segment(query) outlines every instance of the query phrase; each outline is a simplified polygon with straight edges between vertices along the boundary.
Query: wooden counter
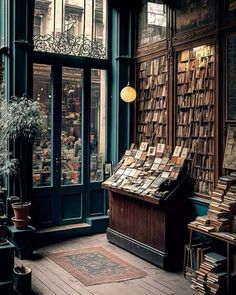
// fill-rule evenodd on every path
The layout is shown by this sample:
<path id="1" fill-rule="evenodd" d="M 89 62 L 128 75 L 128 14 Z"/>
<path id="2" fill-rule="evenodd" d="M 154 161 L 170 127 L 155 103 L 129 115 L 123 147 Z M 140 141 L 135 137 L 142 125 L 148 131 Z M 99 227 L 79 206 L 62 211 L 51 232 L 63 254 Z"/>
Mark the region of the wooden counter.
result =
<path id="1" fill-rule="evenodd" d="M 175 269 L 182 265 L 184 244 L 187 226 L 186 198 L 187 194 L 184 178 L 175 189 L 163 200 L 153 197 L 139 195 L 115 188 L 108 189 L 109 195 L 109 226 L 107 230 L 107 239 L 111 242 L 149 261 L 152 263 L 165 269 Z"/>

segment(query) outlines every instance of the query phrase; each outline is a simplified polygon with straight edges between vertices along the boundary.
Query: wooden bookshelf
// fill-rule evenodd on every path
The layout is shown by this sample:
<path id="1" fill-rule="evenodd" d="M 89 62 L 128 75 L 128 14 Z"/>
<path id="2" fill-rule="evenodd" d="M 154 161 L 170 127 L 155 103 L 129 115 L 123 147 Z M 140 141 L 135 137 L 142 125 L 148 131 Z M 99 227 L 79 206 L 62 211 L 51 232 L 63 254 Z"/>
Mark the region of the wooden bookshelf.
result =
<path id="1" fill-rule="evenodd" d="M 210 195 L 214 188 L 214 140 L 215 134 L 214 125 L 214 108 L 215 96 L 214 92 L 215 74 L 215 55 L 214 46 L 207 45 L 197 47 L 190 49 L 181 51 L 177 53 L 176 97 L 176 127 L 175 131 L 176 145 L 190 148 L 190 159 L 189 172 L 195 181 L 194 191 L 203 195 Z"/>
<path id="2" fill-rule="evenodd" d="M 138 83 L 137 90 L 138 88 L 137 111 L 137 143 L 140 143 L 144 141 L 154 145 L 158 143 L 166 143 L 167 137 L 167 104 L 168 96 L 167 89 L 168 85 L 167 64 L 167 59 L 165 55 L 146 61 L 140 62 L 138 65 Z"/>

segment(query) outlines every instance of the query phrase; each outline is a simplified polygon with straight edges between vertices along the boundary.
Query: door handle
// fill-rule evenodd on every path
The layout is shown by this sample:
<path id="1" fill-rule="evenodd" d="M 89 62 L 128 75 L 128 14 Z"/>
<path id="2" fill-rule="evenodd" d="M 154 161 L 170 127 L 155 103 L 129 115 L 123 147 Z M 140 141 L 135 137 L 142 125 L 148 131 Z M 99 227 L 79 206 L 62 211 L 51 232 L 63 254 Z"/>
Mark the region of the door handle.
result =
<path id="1" fill-rule="evenodd" d="M 56 169 L 57 174 L 60 170 L 61 161 L 61 157 L 56 157 L 55 160 L 56 168 L 55 166 Z"/>
<path id="2" fill-rule="evenodd" d="M 57 157 L 56 156 L 55 161 L 57 165 L 61 163 L 61 157 Z"/>

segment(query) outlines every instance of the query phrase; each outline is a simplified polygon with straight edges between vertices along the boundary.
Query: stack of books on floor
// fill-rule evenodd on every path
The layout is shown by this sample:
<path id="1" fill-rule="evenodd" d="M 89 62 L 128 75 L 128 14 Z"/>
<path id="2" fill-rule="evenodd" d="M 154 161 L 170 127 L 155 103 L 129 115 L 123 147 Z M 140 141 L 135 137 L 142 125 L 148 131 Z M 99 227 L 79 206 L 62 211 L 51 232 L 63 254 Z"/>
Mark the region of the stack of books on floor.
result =
<path id="1" fill-rule="evenodd" d="M 225 289 L 226 273 L 226 257 L 219 254 L 215 252 L 209 252 L 204 255 L 204 260 L 202 264 L 200 266 L 199 270 L 196 271 L 196 276 L 192 278 L 192 281 L 191 288 L 202 294 L 218 294 L 224 290 Z"/>

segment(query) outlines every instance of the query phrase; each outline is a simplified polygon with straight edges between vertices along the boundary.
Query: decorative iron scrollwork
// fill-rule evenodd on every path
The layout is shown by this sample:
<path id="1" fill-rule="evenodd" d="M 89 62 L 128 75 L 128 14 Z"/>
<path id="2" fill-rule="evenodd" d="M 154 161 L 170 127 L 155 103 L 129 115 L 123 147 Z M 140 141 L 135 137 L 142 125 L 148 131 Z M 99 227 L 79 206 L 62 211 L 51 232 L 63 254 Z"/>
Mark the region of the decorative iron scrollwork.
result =
<path id="1" fill-rule="evenodd" d="M 34 50 L 38 51 L 63 54 L 79 56 L 83 56 L 101 59 L 106 59 L 107 57 L 106 50 L 102 43 L 95 39 L 91 39 L 82 35 L 76 37 L 70 34 L 66 33 L 58 33 L 54 35 L 49 34 L 36 36 L 34 38 Z"/>

